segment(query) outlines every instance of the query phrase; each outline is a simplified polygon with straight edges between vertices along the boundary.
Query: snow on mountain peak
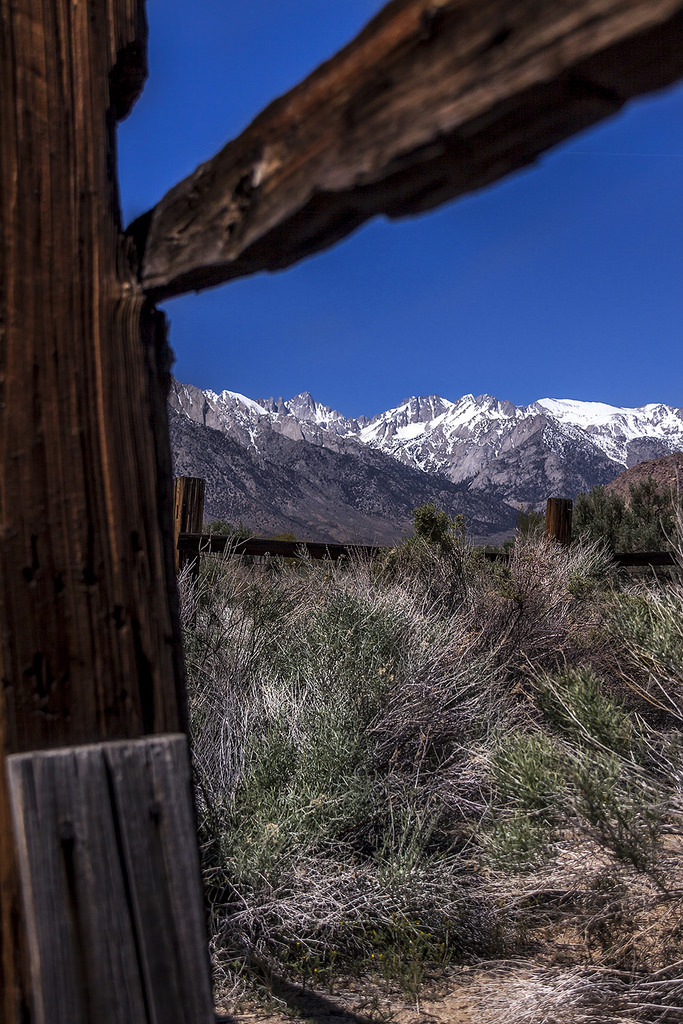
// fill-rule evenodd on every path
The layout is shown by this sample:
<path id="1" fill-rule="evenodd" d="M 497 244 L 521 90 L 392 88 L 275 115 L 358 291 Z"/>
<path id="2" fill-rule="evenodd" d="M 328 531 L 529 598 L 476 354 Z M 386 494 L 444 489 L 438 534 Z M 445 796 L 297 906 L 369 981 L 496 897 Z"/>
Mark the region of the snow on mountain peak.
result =
<path id="1" fill-rule="evenodd" d="M 205 392 L 206 396 L 216 402 L 227 404 L 235 404 L 242 405 L 249 410 L 259 415 L 265 416 L 268 414 L 266 409 L 256 401 L 238 393 L 228 390 L 223 390 L 219 395 L 211 391 Z"/>
<path id="2" fill-rule="evenodd" d="M 618 468 L 683 447 L 683 411 L 659 404 L 653 404 L 634 409 L 615 407 L 605 403 L 545 398 L 526 406 L 518 406 L 486 394 L 475 396 L 467 394 L 452 402 L 433 396 L 406 399 L 398 407 L 377 415 L 360 432 L 358 440 L 427 471 L 441 473 L 456 481 L 470 479 L 486 466 L 531 443 L 539 431 L 545 451 L 563 459 L 571 451 L 582 452 L 581 458 L 602 466 L 602 473 L 609 462 Z"/>
<path id="3" fill-rule="evenodd" d="M 476 489 L 495 488 L 515 502 L 535 502 L 551 491 L 571 494 L 614 478 L 625 466 L 683 449 L 683 410 L 652 402 L 639 408 L 614 407 L 606 403 L 544 398 L 523 407 L 490 395 L 464 395 L 452 402 L 437 395 L 410 396 L 393 408 L 371 417 L 348 417 L 316 401 L 308 391 L 286 401 L 281 398 L 253 400 L 233 391 L 206 392 L 174 382 L 170 403 L 179 412 L 210 428 L 219 429 L 258 451 L 266 432 L 278 433 L 288 438 L 359 455 L 364 448 L 376 449 L 404 463 Z"/>
<path id="4" fill-rule="evenodd" d="M 672 451 L 683 446 L 682 430 L 683 417 L 680 409 L 654 403 L 635 408 L 613 406 L 603 403 L 572 400 L 542 399 L 535 403 L 536 408 L 542 409 L 556 421 L 566 427 L 574 427 L 586 432 L 607 456 L 625 465 L 630 464 L 629 444 L 646 439 L 655 440 L 667 444 Z"/>
<path id="5" fill-rule="evenodd" d="M 543 398 L 533 404 L 542 407 L 553 415 L 553 417 L 561 421 L 584 427 L 605 425 L 616 417 L 634 417 L 643 412 L 646 407 L 640 409 L 612 406 L 604 403 L 583 401 L 567 399 L 559 399 Z"/>

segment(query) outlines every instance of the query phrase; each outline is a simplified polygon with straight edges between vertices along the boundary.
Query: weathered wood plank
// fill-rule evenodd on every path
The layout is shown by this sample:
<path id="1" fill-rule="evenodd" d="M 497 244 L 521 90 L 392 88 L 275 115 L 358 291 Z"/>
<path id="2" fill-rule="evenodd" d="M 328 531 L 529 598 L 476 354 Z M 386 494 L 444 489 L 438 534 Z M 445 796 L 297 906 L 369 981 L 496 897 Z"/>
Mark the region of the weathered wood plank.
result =
<path id="1" fill-rule="evenodd" d="M 115 826 L 101 753 L 84 755 L 72 747 L 67 753 L 14 755 L 7 762 L 19 857 L 25 926 L 28 934 L 33 1012 L 36 1023 L 47 1024 L 51 1021 L 86 1024 L 99 1018 L 116 1024 L 146 1019 L 132 927 L 127 909 L 125 882 L 118 856 Z"/>
<path id="2" fill-rule="evenodd" d="M 572 535 L 573 503 L 571 499 L 553 498 L 548 498 L 546 506 L 545 529 L 545 537 L 563 544 L 571 544 Z"/>
<path id="3" fill-rule="evenodd" d="M 94 4 L 60 0 L 1 0 L 0 117 L 3 135 L 0 151 L 0 223 L 3 237 L 0 306 L 0 383 L 0 670 L 7 750 L 15 751 L 179 729 L 183 718 L 182 673 L 174 603 L 170 509 L 172 480 L 164 400 L 166 343 L 162 318 L 149 305 L 130 269 L 128 243 L 121 237 L 115 176 L 115 112 L 129 106 L 134 82 L 144 77 L 144 6 L 141 0 L 101 0 Z"/>
<path id="4" fill-rule="evenodd" d="M 185 719 L 182 662 L 174 580 L 171 517 L 172 475 L 165 404 L 168 364 L 164 321 L 145 298 L 131 266 L 130 244 L 121 234 L 115 167 L 115 121 L 128 111 L 146 76 L 144 0 L 0 0 L 0 689 L 0 1020 L 5 1024 L 30 1022 L 15 858 L 3 754 L 102 739 L 182 730 Z"/>
<path id="5" fill-rule="evenodd" d="M 209 959 L 195 830 L 191 776 L 186 737 L 178 736 L 163 742 L 149 740 L 135 744 L 111 744 L 106 753 L 121 830 L 122 848 L 131 881 L 131 900 L 148 998 L 156 1008 L 159 1023 L 195 1024 L 213 1019 L 213 1005 L 209 983 Z"/>
<path id="6" fill-rule="evenodd" d="M 180 549 L 177 542 L 181 533 L 198 534 L 202 531 L 204 511 L 205 482 L 202 478 L 190 477 L 177 477 L 174 484 L 174 509 L 173 513 L 174 527 L 174 540 L 175 562 L 176 571 L 180 570 L 188 561 L 187 551 Z"/>
<path id="7" fill-rule="evenodd" d="M 177 734 L 9 756 L 7 766 L 15 832 L 20 856 L 21 892 L 28 939 L 33 1013 L 37 1024 L 210 1024 L 213 1015 L 197 853 L 192 837 L 194 829 L 190 772 L 186 737 Z"/>
<path id="8" fill-rule="evenodd" d="M 130 228 L 141 253 L 141 277 L 146 292 L 159 299 L 264 270 L 275 271 L 336 242 L 373 215 L 399 217 L 420 212 L 485 185 L 535 160 L 545 149 L 618 110 L 630 97 L 667 85 L 683 76 L 683 5 L 680 0 L 393 0 L 350 45 L 258 116 L 244 133 L 177 186 Z"/>
<path id="9" fill-rule="evenodd" d="M 369 559 L 377 558 L 383 552 L 391 549 L 370 545 L 359 545 L 330 542 L 302 541 L 286 541 L 255 537 L 237 541 L 233 538 L 214 534 L 193 534 L 186 532 L 178 534 L 177 547 L 186 557 L 203 554 L 228 552 L 230 556 L 248 555 L 253 556 L 263 556 L 268 554 L 288 558 L 300 557 L 304 551 L 310 558 L 323 560 L 330 559 L 335 561 L 340 558 L 356 556 Z"/>

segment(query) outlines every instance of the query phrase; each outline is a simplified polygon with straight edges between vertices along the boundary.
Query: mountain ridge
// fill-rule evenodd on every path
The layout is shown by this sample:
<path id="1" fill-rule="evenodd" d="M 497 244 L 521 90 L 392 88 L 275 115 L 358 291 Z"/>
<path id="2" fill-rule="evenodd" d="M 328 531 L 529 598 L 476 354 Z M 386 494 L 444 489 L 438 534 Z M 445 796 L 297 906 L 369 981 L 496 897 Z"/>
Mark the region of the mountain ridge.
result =
<path id="1" fill-rule="evenodd" d="M 290 531 L 301 539 L 354 543 L 393 544 L 411 532 L 413 507 L 432 501 L 451 515 L 467 514 L 472 539 L 498 541 L 514 529 L 515 513 L 506 503 L 488 500 L 484 495 L 470 494 L 465 487 L 401 464 L 383 452 L 368 450 L 343 439 L 332 447 L 309 443 L 274 430 L 262 430 L 257 443 L 255 429 L 238 422 L 232 433 L 206 424 L 214 419 L 212 410 L 200 408 L 194 395 L 194 419 L 170 406 L 169 423 L 175 474 L 202 477 L 206 482 L 205 510 L 208 517 L 240 521 L 263 536 Z"/>
<path id="2" fill-rule="evenodd" d="M 678 452 L 630 467 L 612 481 L 606 487 L 606 491 L 611 494 L 618 494 L 629 504 L 631 486 L 640 484 L 649 479 L 653 481 L 658 490 L 670 489 L 675 493 L 680 494 L 683 486 L 683 452 Z"/>
<path id="3" fill-rule="evenodd" d="M 302 487 L 297 511 L 281 516 L 279 521 L 320 530 L 336 529 L 338 538 L 354 522 L 367 538 L 372 520 L 384 538 L 392 534 L 392 517 L 404 532 L 410 526 L 410 503 L 439 499 L 446 509 L 463 511 L 473 519 L 480 538 L 511 529 L 510 520 L 519 505 L 542 507 L 549 495 L 572 497 L 596 484 L 607 484 L 629 466 L 683 449 L 683 410 L 655 402 L 635 409 L 597 403 L 545 398 L 521 407 L 489 395 L 464 395 L 454 401 L 436 395 L 410 396 L 394 408 L 369 417 L 347 417 L 303 392 L 286 401 L 281 397 L 254 400 L 231 391 L 206 391 L 174 381 L 168 401 L 173 414 L 231 440 L 252 458 L 252 470 L 224 447 L 220 458 L 240 464 L 244 488 L 269 506 L 268 487 L 255 487 L 253 474 L 263 474 L 265 466 L 287 495 L 280 505 L 295 510 L 296 479 L 281 474 L 296 465 Z M 198 438 L 174 425 L 174 456 L 178 465 L 192 466 L 190 450 L 202 445 Z M 327 496 L 317 487 L 315 473 L 327 483 Z M 275 506 L 266 517 L 271 524 L 278 519 Z M 304 495 L 315 515 L 306 515 Z M 377 486 L 380 479 L 385 490 L 384 501 Z M 226 470 L 222 486 L 228 487 L 230 475 Z M 216 509 L 221 502 L 217 495 L 210 499 Z M 333 513 L 333 493 L 338 504 L 338 514 Z M 208 447 L 221 447 L 214 438 Z"/>

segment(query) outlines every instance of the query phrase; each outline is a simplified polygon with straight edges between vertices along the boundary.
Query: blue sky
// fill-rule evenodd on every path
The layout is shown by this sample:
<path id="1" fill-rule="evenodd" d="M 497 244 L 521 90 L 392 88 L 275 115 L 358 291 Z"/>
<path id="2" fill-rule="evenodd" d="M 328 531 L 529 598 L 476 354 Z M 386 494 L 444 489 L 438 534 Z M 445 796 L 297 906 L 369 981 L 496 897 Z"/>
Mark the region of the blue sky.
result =
<path id="1" fill-rule="evenodd" d="M 319 400 L 349 415 L 373 414 L 397 404 L 406 395 L 437 393 L 449 398 L 486 392 L 522 405 L 541 397 L 574 398 L 630 406 L 654 402 L 683 406 L 683 85 L 629 105 L 621 114 L 545 155 L 537 166 L 420 218 L 393 222 L 377 219 L 337 246 L 284 272 L 246 279 L 164 303 L 177 360 L 174 372 L 182 382 L 216 390 L 227 388 L 255 398 L 310 392 Z M 219 0 L 147 0 L 150 29 L 150 78 L 141 99 L 119 131 L 121 195 L 126 223 L 153 205 L 168 189 L 240 132 L 269 101 L 292 86 L 353 36 L 383 4 L 378 0 Z"/>

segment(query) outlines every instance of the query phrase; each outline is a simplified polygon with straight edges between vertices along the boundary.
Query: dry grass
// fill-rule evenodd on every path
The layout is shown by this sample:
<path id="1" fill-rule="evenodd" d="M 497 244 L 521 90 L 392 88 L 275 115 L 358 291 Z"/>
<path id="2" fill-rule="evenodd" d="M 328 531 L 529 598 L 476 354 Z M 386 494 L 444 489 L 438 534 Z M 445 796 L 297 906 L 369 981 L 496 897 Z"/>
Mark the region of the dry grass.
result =
<path id="1" fill-rule="evenodd" d="M 596 547 L 564 549 L 520 539 L 508 566 L 492 565 L 460 543 L 448 552 L 417 542 L 379 563 L 242 565 L 238 560 L 204 559 L 198 587 L 182 579 L 200 826 L 218 980 L 226 992 L 242 976 L 274 972 L 309 983 L 361 972 L 418 996 L 426 980 L 467 961 L 533 956 L 536 981 L 505 1007 L 504 1021 L 673 1020 L 681 982 L 667 968 L 683 956 L 678 920 L 682 897 L 679 844 L 681 799 L 680 648 L 683 596 L 676 584 L 623 587 L 609 561 Z"/>

